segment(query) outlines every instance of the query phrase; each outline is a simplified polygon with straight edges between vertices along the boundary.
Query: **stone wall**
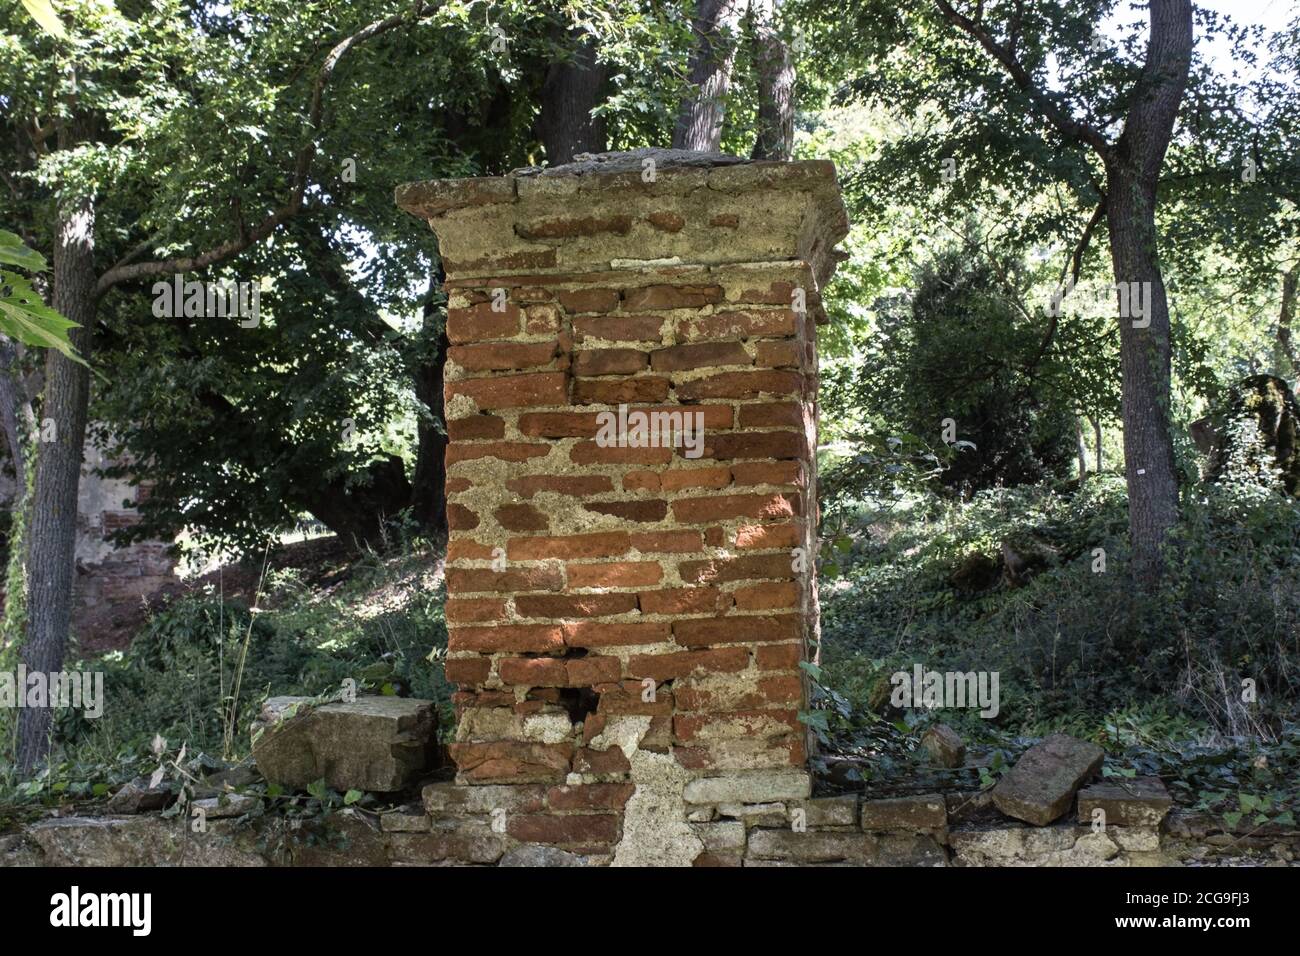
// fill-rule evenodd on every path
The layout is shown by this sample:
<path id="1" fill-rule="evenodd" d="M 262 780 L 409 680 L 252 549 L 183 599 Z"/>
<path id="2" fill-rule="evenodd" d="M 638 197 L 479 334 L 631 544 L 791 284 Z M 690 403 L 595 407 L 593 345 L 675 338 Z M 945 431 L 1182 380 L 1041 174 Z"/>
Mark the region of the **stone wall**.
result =
<path id="1" fill-rule="evenodd" d="M 447 565 L 448 679 L 460 686 L 451 805 L 468 803 L 504 813 L 511 838 L 609 855 L 617 862 L 689 864 L 711 850 L 692 822 L 690 803 L 707 791 L 711 802 L 758 803 L 809 796 L 802 662 L 816 639 L 817 611 L 811 547 L 815 518 L 816 376 L 815 325 L 821 314 L 819 294 L 848 226 L 831 163 L 749 163 L 719 155 L 648 150 L 593 157 L 553 170 L 525 170 L 503 177 L 408 184 L 396 191 L 399 205 L 429 221 L 439 239 L 447 276 L 449 355 L 446 387 L 450 540 Z M 657 442 L 636 431 L 636 413 L 688 415 L 703 426 L 702 441 Z"/>

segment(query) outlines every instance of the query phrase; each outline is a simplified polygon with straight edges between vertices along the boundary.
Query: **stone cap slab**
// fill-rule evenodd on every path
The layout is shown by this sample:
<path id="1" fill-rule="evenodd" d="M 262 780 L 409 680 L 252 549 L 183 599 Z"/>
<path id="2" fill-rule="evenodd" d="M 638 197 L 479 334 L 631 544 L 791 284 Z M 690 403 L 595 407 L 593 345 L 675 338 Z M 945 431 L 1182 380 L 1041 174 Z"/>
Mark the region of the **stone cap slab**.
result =
<path id="1" fill-rule="evenodd" d="M 575 162 L 552 168 L 523 168 L 502 176 L 436 180 L 403 184 L 395 190 L 396 205 L 428 221 L 438 236 L 447 271 L 459 276 L 592 271 L 644 263 L 698 265 L 797 260 L 809 262 L 820 289 L 843 256 L 834 247 L 848 232 L 848 222 L 833 164 L 824 160 L 792 162 L 751 161 L 726 154 L 662 149 L 642 149 L 624 152 L 580 155 Z"/>

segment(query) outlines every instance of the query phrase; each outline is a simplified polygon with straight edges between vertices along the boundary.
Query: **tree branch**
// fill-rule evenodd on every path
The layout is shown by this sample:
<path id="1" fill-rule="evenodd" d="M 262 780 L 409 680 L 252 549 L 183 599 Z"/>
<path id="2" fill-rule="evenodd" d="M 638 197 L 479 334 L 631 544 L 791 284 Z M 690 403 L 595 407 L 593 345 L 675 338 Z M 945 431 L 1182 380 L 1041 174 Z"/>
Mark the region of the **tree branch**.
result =
<path id="1" fill-rule="evenodd" d="M 1068 139 L 1085 143 L 1093 148 L 1104 161 L 1112 148 L 1101 132 L 1089 124 L 1074 117 L 1034 83 L 1033 79 L 1014 54 L 1014 50 L 998 43 L 981 24 L 956 11 L 948 0 L 934 0 L 936 7 L 944 18 L 980 43 L 987 53 L 1000 63 L 1020 90 L 1026 94 L 1038 112 Z"/>
<path id="2" fill-rule="evenodd" d="M 410 14 L 397 14 L 371 23 L 335 45 L 323 62 L 314 83 L 309 112 L 307 140 L 297 154 L 289 199 L 254 226 L 246 229 L 240 223 L 236 236 L 199 254 L 149 262 L 116 265 L 100 276 L 95 289 L 96 297 L 101 296 L 118 283 L 160 275 L 197 271 L 235 255 L 272 234 L 278 227 L 301 211 L 311 165 L 317 150 L 316 140 L 321 128 L 324 92 L 341 60 L 358 45 L 421 15 L 425 0 L 417 0 Z"/>

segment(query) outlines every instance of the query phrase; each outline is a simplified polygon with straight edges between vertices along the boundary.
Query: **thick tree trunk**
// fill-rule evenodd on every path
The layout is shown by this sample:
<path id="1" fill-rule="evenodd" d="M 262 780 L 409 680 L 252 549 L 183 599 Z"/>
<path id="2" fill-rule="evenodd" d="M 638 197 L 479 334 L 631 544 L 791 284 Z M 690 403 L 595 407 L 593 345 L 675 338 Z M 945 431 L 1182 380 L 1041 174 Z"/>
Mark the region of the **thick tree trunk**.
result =
<path id="1" fill-rule="evenodd" d="M 1079 472 L 1079 481 L 1081 485 L 1086 479 L 1088 473 L 1086 448 L 1080 419 L 1076 416 L 1075 420 L 1076 430 L 1077 453 Z"/>
<path id="2" fill-rule="evenodd" d="M 440 326 L 436 352 L 431 361 L 420 366 L 415 374 L 415 395 L 428 411 L 430 418 L 417 425 L 417 457 L 413 477 L 413 511 L 422 525 L 437 536 L 445 537 L 447 533 L 445 456 L 448 440 L 445 429 L 445 367 L 449 346 L 442 309 L 432 300 L 433 293 L 441 291 L 444 274 L 440 268 L 431 285 L 430 299 L 424 307 L 423 322 L 426 333 Z"/>
<path id="3" fill-rule="evenodd" d="M 54 423 L 54 441 L 42 441 L 38 447 L 28 535 L 28 629 L 21 656 L 29 672 L 56 672 L 62 668 L 71 619 L 79 479 L 86 431 L 89 388 L 89 370 L 52 349 L 47 352 L 45 384 L 41 415 Z M 96 306 L 94 252 L 95 207 L 91 198 L 65 200 L 59 211 L 53 257 L 53 306 L 64 316 L 80 326 L 69 331 L 72 344 L 86 361 L 90 360 L 91 332 Z M 52 710 L 45 707 L 20 709 L 18 724 L 18 766 L 25 774 L 48 755 Z"/>
<path id="4" fill-rule="evenodd" d="M 731 77 L 735 48 L 734 36 L 744 0 L 697 0 L 693 26 L 696 43 L 689 60 L 688 78 L 695 91 L 681 105 L 671 144 L 674 148 L 701 151 L 717 151 L 720 147 L 725 111 L 725 101 Z"/>
<path id="5" fill-rule="evenodd" d="M 1292 376 L 1300 373 L 1300 360 L 1294 347 L 1292 335 L 1292 324 L 1296 299 L 1297 283 L 1300 278 L 1300 262 L 1297 262 L 1291 269 L 1284 273 L 1279 314 L 1278 341 L 1282 357 L 1289 363 Z M 1282 362 L 1278 361 L 1278 375 L 1283 373 Z"/>
<path id="6" fill-rule="evenodd" d="M 571 162 L 576 154 L 604 152 L 608 141 L 604 118 L 592 115 L 592 110 L 600 104 L 607 71 L 605 65 L 597 63 L 597 49 L 590 39 L 579 39 L 571 61 L 552 63 L 542 87 L 538 129 L 550 166 L 556 166 Z"/>
<path id="7" fill-rule="evenodd" d="M 753 52 L 757 75 L 758 110 L 756 139 L 752 154 L 753 159 L 788 161 L 792 157 L 795 71 L 788 47 L 778 31 L 777 16 L 781 0 L 753 0 L 751 6 L 753 30 Z"/>
<path id="8" fill-rule="evenodd" d="M 1128 291 L 1128 315 L 1121 313 L 1122 412 L 1134 579 L 1144 586 L 1158 581 L 1163 570 L 1162 549 L 1178 517 L 1178 483 L 1171 436 L 1171 357 L 1169 308 L 1158 257 L 1155 213 L 1159 176 L 1188 76 L 1193 41 L 1191 0 L 1150 0 L 1150 39 L 1143 73 L 1132 95 L 1132 105 L 1122 136 L 1106 157 L 1108 230 L 1115 283 Z"/>
<path id="9" fill-rule="evenodd" d="M 1090 419 L 1094 435 L 1095 457 L 1095 470 L 1098 475 L 1103 471 L 1103 450 L 1102 441 L 1103 435 L 1101 421 L 1099 417 Z"/>

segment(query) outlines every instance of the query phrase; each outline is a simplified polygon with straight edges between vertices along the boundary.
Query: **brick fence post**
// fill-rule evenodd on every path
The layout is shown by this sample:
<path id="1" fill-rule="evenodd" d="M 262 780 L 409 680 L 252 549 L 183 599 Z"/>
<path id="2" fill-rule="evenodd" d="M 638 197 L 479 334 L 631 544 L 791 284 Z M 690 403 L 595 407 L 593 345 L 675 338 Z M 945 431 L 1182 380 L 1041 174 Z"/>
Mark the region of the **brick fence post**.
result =
<path id="1" fill-rule="evenodd" d="M 818 638 L 815 572 L 816 322 L 822 318 L 819 291 L 832 273 L 848 223 L 830 162 L 747 162 L 715 154 L 642 150 L 591 157 L 554 170 L 524 170 L 502 177 L 412 183 L 397 188 L 397 204 L 429 222 L 438 237 L 447 277 L 449 354 L 446 378 L 450 542 L 447 555 L 448 680 L 457 684 L 456 781 L 426 800 L 433 812 L 453 805 L 495 815 L 493 831 L 510 843 L 543 844 L 622 863 L 692 864 L 726 856 L 710 826 L 720 807 L 799 800 L 809 796 L 808 735 L 798 716 L 807 698 L 800 664 Z"/>

